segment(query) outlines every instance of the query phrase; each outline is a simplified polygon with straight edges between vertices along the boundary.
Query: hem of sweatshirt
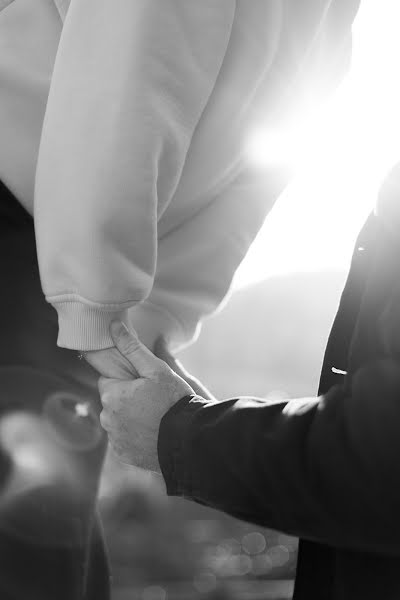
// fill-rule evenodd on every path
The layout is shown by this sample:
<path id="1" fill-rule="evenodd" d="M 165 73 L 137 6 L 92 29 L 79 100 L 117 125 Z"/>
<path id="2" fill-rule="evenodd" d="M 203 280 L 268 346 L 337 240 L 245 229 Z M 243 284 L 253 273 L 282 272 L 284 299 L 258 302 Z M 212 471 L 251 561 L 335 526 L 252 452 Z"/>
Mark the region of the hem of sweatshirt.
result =
<path id="1" fill-rule="evenodd" d="M 127 322 L 127 308 L 124 307 L 119 310 L 107 310 L 101 307 L 91 305 L 77 301 L 67 301 L 63 302 L 52 303 L 58 314 L 58 321 L 59 331 L 57 341 L 57 345 L 60 347 L 82 351 L 91 351 L 109 348 L 115 346 L 109 330 L 111 322 L 115 319 L 117 319 Z"/>

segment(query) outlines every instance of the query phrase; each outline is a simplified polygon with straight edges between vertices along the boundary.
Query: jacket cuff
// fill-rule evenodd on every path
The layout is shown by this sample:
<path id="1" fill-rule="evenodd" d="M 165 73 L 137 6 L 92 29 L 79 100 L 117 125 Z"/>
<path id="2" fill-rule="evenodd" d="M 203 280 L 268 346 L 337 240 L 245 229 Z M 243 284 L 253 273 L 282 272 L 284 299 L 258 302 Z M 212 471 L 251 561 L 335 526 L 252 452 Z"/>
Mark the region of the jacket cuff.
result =
<path id="1" fill-rule="evenodd" d="M 52 304 L 58 314 L 58 321 L 59 331 L 57 341 L 59 347 L 82 351 L 91 351 L 104 349 L 115 346 L 109 331 L 109 327 L 112 320 L 119 319 L 127 324 L 127 313 L 129 309 L 125 308 L 119 311 L 107 311 L 103 309 L 75 301 L 70 301 Z"/>
<path id="2" fill-rule="evenodd" d="M 186 447 L 186 433 L 195 415 L 208 401 L 196 395 L 188 395 L 179 400 L 162 418 L 159 429 L 157 450 L 160 469 L 166 485 L 167 496 L 180 496 L 192 499 L 197 496 L 190 465 L 190 453 Z"/>

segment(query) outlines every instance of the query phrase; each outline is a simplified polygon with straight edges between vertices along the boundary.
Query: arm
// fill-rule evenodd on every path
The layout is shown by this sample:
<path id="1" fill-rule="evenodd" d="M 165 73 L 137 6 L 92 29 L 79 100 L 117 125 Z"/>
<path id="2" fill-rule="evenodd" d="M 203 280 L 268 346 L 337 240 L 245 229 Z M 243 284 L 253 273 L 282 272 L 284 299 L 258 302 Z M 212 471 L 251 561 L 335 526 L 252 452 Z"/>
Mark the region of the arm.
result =
<path id="1" fill-rule="evenodd" d="M 205 207 L 181 226 L 159 240 L 158 264 L 153 287 L 148 298 L 140 305 L 129 310 L 126 323 L 138 333 L 139 337 L 149 348 L 154 349 L 154 340 L 161 335 L 165 337 L 171 350 L 176 351 L 188 345 L 199 334 L 201 322 L 217 310 L 228 293 L 235 273 L 278 196 L 288 182 L 288 174 L 283 169 L 255 174 L 246 169 L 235 180 L 217 199 Z"/>
<path id="2" fill-rule="evenodd" d="M 290 169 L 273 167 L 254 170 L 242 148 L 240 167 L 237 175 L 211 203 L 169 234 L 160 237 L 157 269 L 152 290 L 144 302 L 130 310 L 126 321 L 152 349 L 154 340 L 160 334 L 167 338 L 170 346 L 175 352 L 194 340 L 199 332 L 202 321 L 217 310 L 229 292 L 233 277 L 274 203 L 290 180 Z M 298 111 L 301 118 L 311 110 L 309 105 L 312 97 L 320 108 L 324 98 L 331 95 L 348 70 L 351 54 L 351 26 L 360 0 L 334 0 L 325 11 L 316 7 L 291 5 L 284 18 L 285 34 L 279 48 L 277 62 L 265 87 L 252 109 L 261 122 L 269 112 L 268 97 L 275 94 L 282 96 L 281 83 L 286 85 L 290 113 Z M 190 154 L 185 166 L 188 172 L 202 172 L 203 165 L 190 163 Z M 280 74 L 276 82 L 272 75 L 280 70 L 280 60 L 285 64 L 284 77 Z M 237 11 L 243 17 L 246 1 L 239 3 Z M 234 47 L 236 38 L 234 27 L 231 40 Z M 244 45 L 250 45 L 256 41 L 250 37 Z M 295 56 L 291 56 L 292 47 L 299 48 Z M 235 113 L 231 126 L 234 131 L 237 114 Z M 259 49 L 253 59 L 260 61 Z M 185 248 L 185 252 L 177 253 L 175 248 Z M 243 30 L 250 26 L 244 18 Z M 219 124 L 211 121 L 216 132 Z M 264 35 L 273 37 L 267 28 Z M 219 113 L 223 114 L 224 109 L 221 105 Z M 240 71 L 240 60 L 236 67 Z"/>
<path id="3" fill-rule="evenodd" d="M 137 380 L 120 380 L 100 378 L 99 387 L 103 408 L 101 421 L 117 454 L 124 462 L 162 473 L 169 494 L 183 496 L 240 518 L 333 546 L 396 555 L 400 555 L 400 527 L 398 519 L 400 496 L 400 474 L 398 464 L 400 449 L 399 427 L 400 417 L 400 368 L 398 334 L 393 324 L 398 322 L 400 291 L 394 303 L 390 302 L 379 325 L 384 342 L 374 359 L 347 375 L 343 385 L 333 387 L 324 396 L 273 403 L 254 398 L 229 399 L 222 402 L 204 399 L 196 395 L 193 388 L 141 344 L 137 338 L 126 330 L 112 337 L 118 350 L 138 372 Z"/>
<path id="4" fill-rule="evenodd" d="M 107 328 L 112 318 L 126 316 L 128 308 L 144 300 L 149 294 L 153 284 L 157 247 L 157 216 L 169 202 L 179 179 L 191 137 L 214 85 L 227 45 L 235 4 L 232 0 L 198 2 L 174 0 L 132 2 L 128 0 L 72 0 L 66 17 L 55 65 L 43 129 L 37 168 L 34 211 L 38 253 L 42 285 L 46 298 L 57 310 L 59 319 L 58 345 L 81 350 L 98 350 L 113 345 Z"/>
<path id="5" fill-rule="evenodd" d="M 160 466 L 170 495 L 181 495 L 229 513 L 233 516 L 285 531 L 291 534 L 338 546 L 400 555 L 398 516 L 400 496 L 400 476 L 398 462 L 400 448 L 399 427 L 400 361 L 382 359 L 359 370 L 355 375 L 348 393 L 341 387 L 332 388 L 325 396 L 271 404 L 259 399 L 244 398 L 215 403 L 189 397 L 182 399 L 164 417 L 161 423 L 158 446 Z"/>

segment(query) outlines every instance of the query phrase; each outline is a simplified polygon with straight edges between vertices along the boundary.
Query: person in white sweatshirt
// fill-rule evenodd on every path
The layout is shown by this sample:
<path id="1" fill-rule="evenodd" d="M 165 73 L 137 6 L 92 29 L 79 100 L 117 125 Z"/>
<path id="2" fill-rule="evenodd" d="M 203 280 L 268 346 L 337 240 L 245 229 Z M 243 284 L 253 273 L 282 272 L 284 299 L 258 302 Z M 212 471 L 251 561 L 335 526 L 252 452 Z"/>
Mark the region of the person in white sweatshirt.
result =
<path id="1" fill-rule="evenodd" d="M 57 309 L 59 324 L 58 346 L 85 351 L 112 347 L 107 327 L 114 317 L 125 317 L 152 343 L 146 326 L 171 338 L 174 348 L 190 341 L 201 318 L 215 309 L 227 292 L 232 276 L 286 180 L 273 172 L 257 171 L 248 160 L 245 142 L 253 127 L 304 114 L 327 85 L 335 83 L 348 63 L 351 20 L 356 2 L 332 1 L 297 3 L 292 1 L 174 0 L 143 1 L 71 0 L 15 0 L 4 7 L 0 19 L 2 47 L 0 67 L 2 90 L 0 101 L 0 125 L 2 133 L 0 175 L 29 213 L 34 215 L 42 287 L 47 300 Z"/>
<path id="2" fill-rule="evenodd" d="M 108 326 L 116 317 L 131 325 L 150 349 L 161 334 L 174 352 L 193 340 L 204 317 L 215 311 L 226 295 L 235 272 L 273 204 L 288 181 L 288 171 L 276 167 L 257 169 L 248 158 L 247 142 L 258 128 L 286 128 L 308 115 L 338 83 L 348 67 L 351 43 L 351 24 L 360 0 L 159 0 L 0 0 L 0 172 L 3 225 L 7 230 L 7 210 L 14 211 L 15 223 L 30 223 L 29 251 L 36 275 L 29 277 L 29 269 L 9 269 L 7 283 L 8 305 L 1 310 L 3 331 L 11 330 L 3 340 L 2 365 L 17 364 L 57 372 L 86 392 L 95 390 L 95 372 L 83 361 L 76 361 L 76 351 L 84 352 L 88 362 L 109 376 L 119 377 L 129 367 L 113 345 Z M 2 261 L 12 265 L 28 233 L 22 230 L 11 255 L 4 250 Z M 25 339 L 33 331 L 34 343 L 28 352 Z M 13 197 L 20 208 L 12 208 Z"/>

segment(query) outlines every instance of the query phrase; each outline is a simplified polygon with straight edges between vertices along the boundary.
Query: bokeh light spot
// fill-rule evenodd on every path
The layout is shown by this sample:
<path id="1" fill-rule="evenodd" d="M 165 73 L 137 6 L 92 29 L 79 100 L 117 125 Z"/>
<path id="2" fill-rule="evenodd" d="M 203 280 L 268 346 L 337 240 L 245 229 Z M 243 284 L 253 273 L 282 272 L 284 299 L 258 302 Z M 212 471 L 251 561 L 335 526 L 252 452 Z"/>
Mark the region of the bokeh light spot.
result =
<path id="1" fill-rule="evenodd" d="M 280 545 L 287 548 L 289 552 L 293 553 L 297 551 L 299 542 L 297 538 L 284 534 L 279 534 L 277 539 L 278 545 Z"/>
<path id="2" fill-rule="evenodd" d="M 290 560 L 290 553 L 287 547 L 280 545 L 274 546 L 268 550 L 266 554 L 269 558 L 271 562 L 273 568 L 277 568 L 285 566 Z"/>
<path id="3" fill-rule="evenodd" d="M 5 497 L 55 481 L 66 475 L 70 475 L 69 471 L 63 469 L 63 465 L 49 440 L 47 429 L 36 415 L 23 412 L 16 412 L 3 417 L 0 424 L 0 442 L 2 447 L 9 455 L 13 464 L 13 470 L 7 490 L 2 497 Z"/>
<path id="4" fill-rule="evenodd" d="M 71 393 L 63 392 L 56 392 L 48 397 L 44 404 L 43 411 L 44 415 L 59 443 L 68 448 L 78 451 L 86 451 L 96 447 L 102 436 L 102 432 L 97 415 L 94 409 L 88 401 L 82 401 L 82 398 Z"/>
<path id="5" fill-rule="evenodd" d="M 242 540 L 242 546 L 245 552 L 251 555 L 258 554 L 264 551 L 266 547 L 266 540 L 263 534 L 259 532 L 252 532 L 245 535 Z"/>
<path id="6" fill-rule="evenodd" d="M 247 555 L 242 554 L 240 555 L 231 557 L 230 562 L 231 575 L 235 576 L 244 576 L 250 573 L 252 569 L 252 559 Z"/>
<path id="7" fill-rule="evenodd" d="M 240 554 L 241 550 L 241 545 L 239 541 L 234 538 L 228 538 L 223 540 L 222 540 L 220 544 L 220 548 L 226 550 L 226 552 L 230 555 L 236 555 Z"/>
<path id="8" fill-rule="evenodd" d="M 252 558 L 252 573 L 256 576 L 263 576 L 269 574 L 273 568 L 272 560 L 269 555 L 265 554 L 261 554 L 256 556 Z"/>
<path id="9" fill-rule="evenodd" d="M 88 417 L 90 411 L 88 402 L 84 402 L 80 403 L 76 403 L 75 408 L 76 415 L 79 417 Z"/>

